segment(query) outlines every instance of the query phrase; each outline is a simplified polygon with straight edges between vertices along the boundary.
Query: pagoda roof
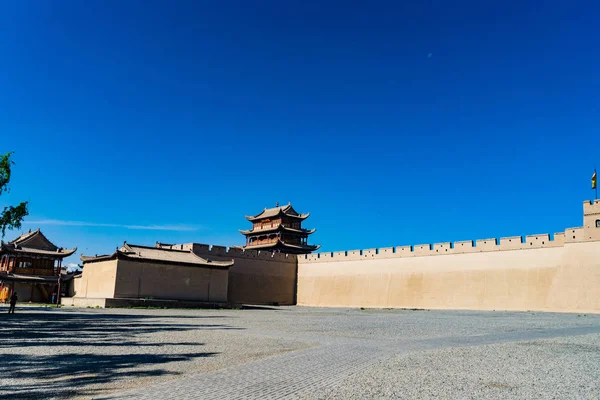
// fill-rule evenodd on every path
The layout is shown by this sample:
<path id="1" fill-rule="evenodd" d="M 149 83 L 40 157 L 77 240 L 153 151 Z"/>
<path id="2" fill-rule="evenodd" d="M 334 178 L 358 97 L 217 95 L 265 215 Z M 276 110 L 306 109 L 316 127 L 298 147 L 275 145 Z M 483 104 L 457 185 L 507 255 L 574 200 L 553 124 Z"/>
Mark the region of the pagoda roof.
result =
<path id="1" fill-rule="evenodd" d="M 84 262 L 95 262 L 119 259 L 124 259 L 138 261 L 143 261 L 200 267 L 217 268 L 228 268 L 234 265 L 234 261 L 213 261 L 198 256 L 190 250 L 169 249 L 129 244 L 125 243 L 119 250 L 118 248 L 114 254 L 90 256 L 81 255 L 80 259 Z"/>
<path id="2" fill-rule="evenodd" d="M 275 248 L 273 249 L 280 248 L 286 250 L 290 250 L 290 253 L 306 252 L 310 252 L 318 250 L 322 245 L 305 245 L 307 246 L 288 244 L 280 239 L 276 242 L 267 244 L 260 245 L 244 246 L 244 248 L 248 250 L 252 250 L 257 249 L 257 250 L 264 249 Z"/>
<path id="3" fill-rule="evenodd" d="M 30 254 L 44 256 L 50 256 L 56 258 L 62 258 L 70 256 L 76 252 L 77 248 L 71 249 L 66 249 L 58 247 L 48 240 L 38 227 L 37 230 L 26 233 L 7 243 L 0 241 L 0 252 L 5 253 Z"/>
<path id="4" fill-rule="evenodd" d="M 252 221 L 275 217 L 280 215 L 284 215 L 288 217 L 296 218 L 302 220 L 307 219 L 310 215 L 310 213 L 300 214 L 293 209 L 291 203 L 287 203 L 289 204 L 285 206 L 279 206 L 272 208 L 266 208 L 260 213 L 254 216 L 246 216 L 246 220 Z"/>
<path id="5" fill-rule="evenodd" d="M 251 230 L 239 230 L 239 232 L 245 235 L 257 234 L 267 234 L 271 232 L 279 232 L 279 231 L 292 233 L 305 234 L 309 235 L 315 232 L 317 229 L 310 229 L 312 230 L 304 229 L 297 229 L 286 227 L 281 224 L 274 227 L 257 230 L 249 229 Z"/>
<path id="6" fill-rule="evenodd" d="M 25 283 L 46 284 L 56 284 L 58 280 L 59 276 L 49 276 L 27 275 L 8 273 L 5 271 L 0 271 L 0 281 L 19 282 Z M 74 278 L 77 275 L 71 274 L 60 274 L 60 280 L 64 282 Z"/>

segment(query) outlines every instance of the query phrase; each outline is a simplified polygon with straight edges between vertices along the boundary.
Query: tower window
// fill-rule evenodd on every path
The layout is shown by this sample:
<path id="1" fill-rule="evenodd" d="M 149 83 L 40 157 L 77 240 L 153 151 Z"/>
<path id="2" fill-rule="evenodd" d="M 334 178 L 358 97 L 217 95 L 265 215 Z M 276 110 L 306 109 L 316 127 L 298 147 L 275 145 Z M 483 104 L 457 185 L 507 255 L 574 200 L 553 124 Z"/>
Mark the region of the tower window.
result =
<path id="1" fill-rule="evenodd" d="M 600 220 L 596 220 L 596 228 L 600 228 Z"/>

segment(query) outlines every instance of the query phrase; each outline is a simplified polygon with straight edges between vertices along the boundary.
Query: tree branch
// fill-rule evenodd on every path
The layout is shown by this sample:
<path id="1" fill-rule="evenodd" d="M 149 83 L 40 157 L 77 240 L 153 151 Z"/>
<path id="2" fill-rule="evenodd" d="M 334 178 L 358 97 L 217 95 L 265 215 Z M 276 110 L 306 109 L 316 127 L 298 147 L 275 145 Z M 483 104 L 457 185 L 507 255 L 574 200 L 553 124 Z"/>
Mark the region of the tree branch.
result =
<path id="1" fill-rule="evenodd" d="M 0 196 L 3 192 L 7 192 L 9 190 L 8 185 L 10 181 L 11 175 L 11 167 L 14 163 L 10 158 L 14 152 L 9 152 L 0 156 Z"/>
<path id="2" fill-rule="evenodd" d="M 28 215 L 28 202 L 21 202 L 17 207 L 10 206 L 4 207 L 4 209 L 0 215 L 0 227 L 1 237 L 4 237 L 7 229 L 11 230 L 21 228 L 21 224 L 24 217 Z M 5 192 L 9 192 L 9 184 L 11 177 L 11 166 L 15 164 L 11 159 L 13 152 L 9 152 L 3 155 L 0 155 L 0 195 Z"/>
<path id="3" fill-rule="evenodd" d="M 24 202 L 15 207 L 11 206 L 5 207 L 0 217 L 0 230 L 3 238 L 5 236 L 6 230 L 19 229 L 21 228 L 21 223 L 24 217 L 28 215 L 28 202 Z"/>

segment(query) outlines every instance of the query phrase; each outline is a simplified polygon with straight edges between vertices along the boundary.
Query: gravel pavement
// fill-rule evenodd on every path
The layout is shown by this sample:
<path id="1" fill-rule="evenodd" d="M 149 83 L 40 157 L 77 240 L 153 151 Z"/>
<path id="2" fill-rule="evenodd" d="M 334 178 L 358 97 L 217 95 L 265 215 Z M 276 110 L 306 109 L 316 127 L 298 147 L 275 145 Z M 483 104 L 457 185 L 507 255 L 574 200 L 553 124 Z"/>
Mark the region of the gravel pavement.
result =
<path id="1" fill-rule="evenodd" d="M 31 399 L 35 398 L 118 399 L 360 399 L 371 398 L 424 399 L 437 398 L 460 399 L 600 399 L 600 315 L 461 311 L 327 309 L 294 307 L 260 308 L 244 310 L 52 309 L 22 307 L 11 317 L 0 307 L 3 325 L 0 329 L 0 398 Z"/>

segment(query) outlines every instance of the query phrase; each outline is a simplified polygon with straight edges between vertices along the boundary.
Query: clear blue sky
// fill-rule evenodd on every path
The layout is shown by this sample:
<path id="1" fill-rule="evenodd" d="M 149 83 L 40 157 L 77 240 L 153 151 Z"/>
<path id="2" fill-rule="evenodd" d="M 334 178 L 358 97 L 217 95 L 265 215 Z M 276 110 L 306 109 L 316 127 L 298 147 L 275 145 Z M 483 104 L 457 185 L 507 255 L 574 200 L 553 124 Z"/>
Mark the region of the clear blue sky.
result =
<path id="1" fill-rule="evenodd" d="M 318 229 L 312 240 L 326 251 L 450 241 L 559 231 L 582 224 L 582 201 L 593 196 L 589 182 L 596 162 L 600 163 L 600 5 L 594 1 L 468 1 L 311 2 L 215 1 L 4 1 L 0 7 L 0 152 L 15 151 L 12 193 L 0 197 L 0 205 L 29 199 L 31 209 L 23 230 L 40 226 L 56 244 L 90 254 L 109 252 L 122 243 L 201 242 L 228 245 L 244 243 L 237 229 L 250 226 L 243 216 L 289 200 L 299 212 L 312 212 L 305 225 Z"/>

